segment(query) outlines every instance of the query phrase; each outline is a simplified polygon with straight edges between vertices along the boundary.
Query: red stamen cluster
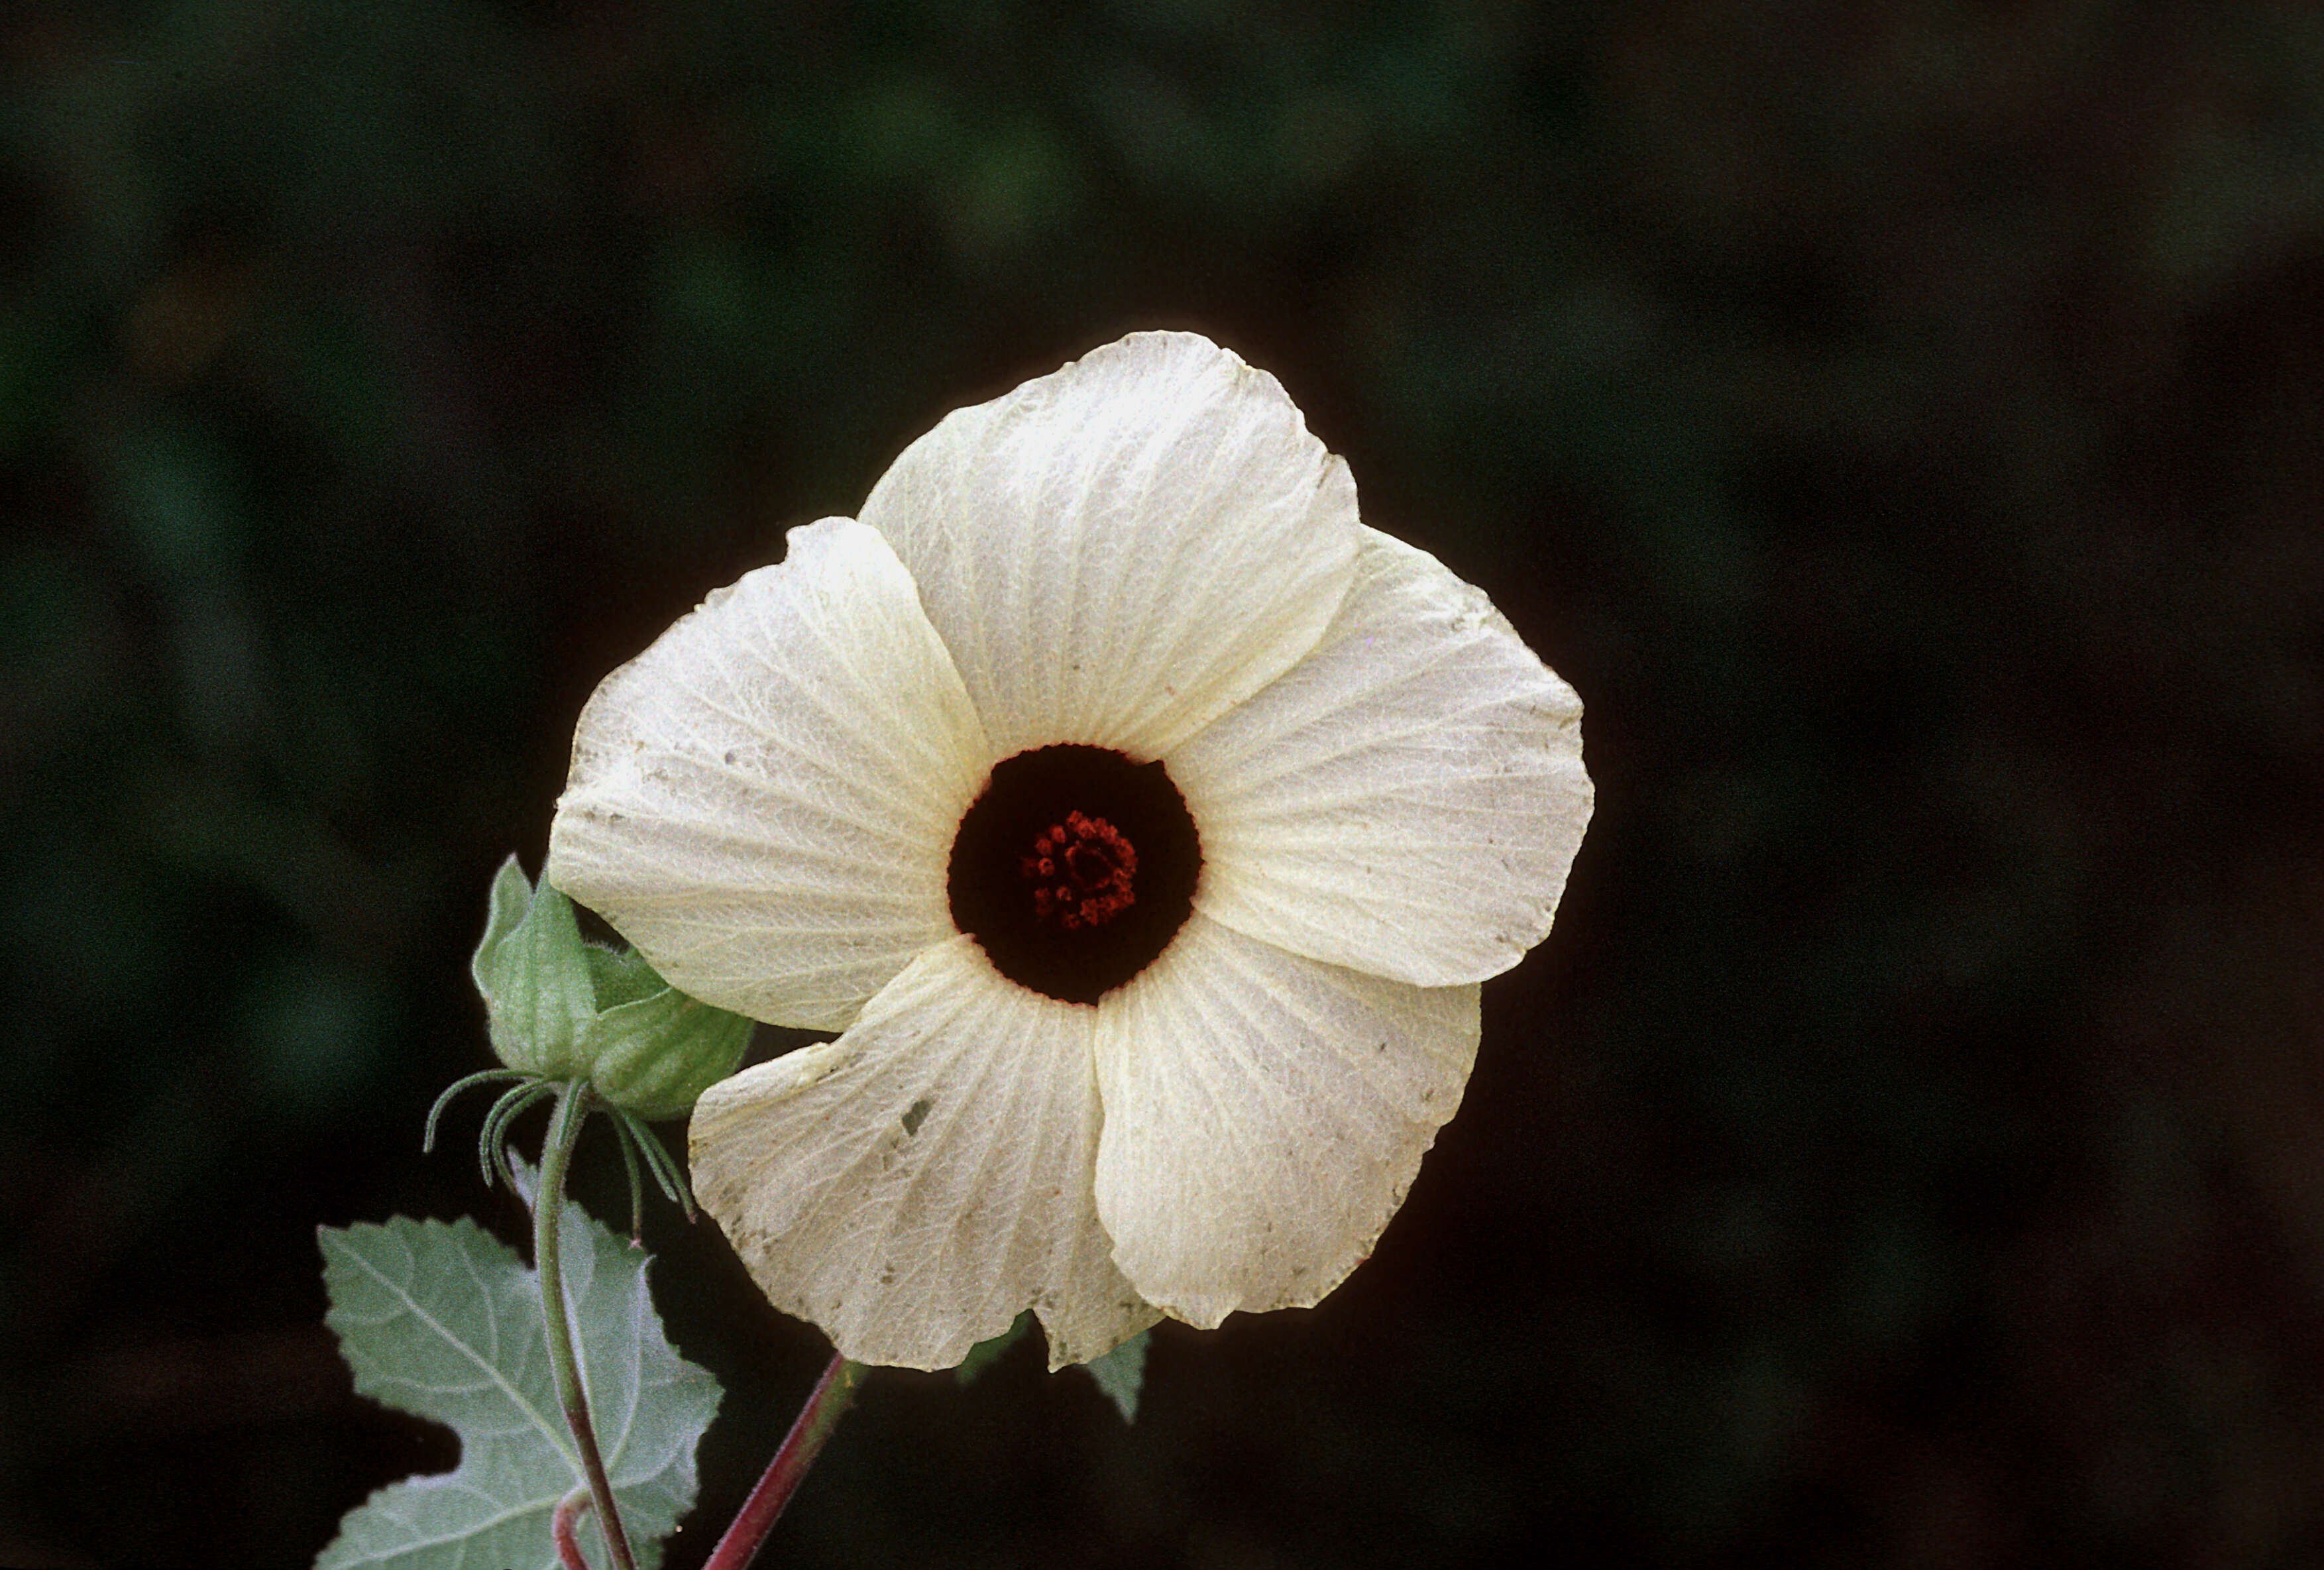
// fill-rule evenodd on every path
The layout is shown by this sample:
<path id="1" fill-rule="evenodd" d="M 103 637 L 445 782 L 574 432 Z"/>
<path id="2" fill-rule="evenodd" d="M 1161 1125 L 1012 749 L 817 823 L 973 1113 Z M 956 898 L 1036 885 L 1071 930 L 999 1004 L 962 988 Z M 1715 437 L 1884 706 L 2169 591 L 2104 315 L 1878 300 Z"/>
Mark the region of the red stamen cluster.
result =
<path id="1" fill-rule="evenodd" d="M 1132 880 L 1138 865 L 1135 848 L 1108 820 L 1070 811 L 1063 825 L 1053 825 L 1036 838 L 1031 852 L 1019 857 L 1020 875 L 1030 885 L 1037 915 L 1043 921 L 1073 930 L 1101 926 L 1133 904 Z"/>

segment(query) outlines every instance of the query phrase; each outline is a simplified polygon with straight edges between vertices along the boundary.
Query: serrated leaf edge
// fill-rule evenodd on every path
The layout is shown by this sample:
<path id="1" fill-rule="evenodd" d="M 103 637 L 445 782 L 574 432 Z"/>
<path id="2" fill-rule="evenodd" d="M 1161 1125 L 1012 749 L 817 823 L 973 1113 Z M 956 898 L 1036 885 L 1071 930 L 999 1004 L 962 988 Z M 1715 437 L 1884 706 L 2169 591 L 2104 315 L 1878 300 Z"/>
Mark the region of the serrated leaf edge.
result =
<path id="1" fill-rule="evenodd" d="M 385 1277 L 359 1254 L 348 1249 L 344 1255 L 389 1291 L 411 1315 L 478 1366 L 527 1418 L 573 1470 L 577 1481 L 582 1475 L 578 1455 L 572 1443 L 569 1427 L 559 1418 L 552 1423 L 497 1368 L 413 1300 L 408 1290 Z M 345 1229 L 318 1228 L 328 1247 L 337 1246 L 335 1240 L 363 1229 L 392 1235 L 392 1229 L 374 1224 L 357 1223 Z M 484 1243 L 504 1253 L 521 1270 L 527 1269 L 519 1256 L 473 1222 L 461 1219 Z M 383 1404 L 433 1423 L 440 1420 L 374 1395 Z M 422 1217 L 420 1224 L 457 1233 L 461 1225 Z M 488 1285 L 475 1274 L 473 1263 L 463 1255 L 463 1262 L 481 1290 Z M 456 1472 L 419 1475 L 448 1477 L 455 1475 Z"/>

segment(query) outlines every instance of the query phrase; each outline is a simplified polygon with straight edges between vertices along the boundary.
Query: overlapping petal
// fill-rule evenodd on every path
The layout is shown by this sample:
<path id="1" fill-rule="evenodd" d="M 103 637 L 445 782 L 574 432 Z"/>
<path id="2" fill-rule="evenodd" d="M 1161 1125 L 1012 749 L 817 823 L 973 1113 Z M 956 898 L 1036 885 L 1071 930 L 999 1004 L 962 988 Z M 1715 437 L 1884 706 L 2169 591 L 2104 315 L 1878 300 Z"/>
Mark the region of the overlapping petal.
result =
<path id="1" fill-rule="evenodd" d="M 1357 549 L 1356 494 L 1343 462 L 1327 453 L 1275 379 L 1196 335 L 1150 332 L 1130 337 L 988 403 L 954 412 L 902 454 L 872 492 L 861 516 L 885 533 L 911 573 L 1000 755 L 1062 742 L 1111 747 L 1148 761 L 1288 669 L 1315 643 L 1347 590 Z"/>
<path id="2" fill-rule="evenodd" d="M 1093 1168 L 1101 1118 L 1093 1067 L 1093 1009 L 1048 1000 L 1001 980 L 971 938 L 961 936 L 925 952 L 873 1000 L 845 1035 L 755 1067 L 714 1087 L 698 1102 L 690 1131 L 695 1189 L 776 1307 L 820 1325 L 846 1356 L 860 1362 L 933 1369 L 955 1365 L 973 1344 L 1000 1333 L 1028 1305 L 1041 1317 L 1055 1367 L 1098 1355 L 1158 1317 L 1115 1270 L 1093 1204 Z"/>
<path id="3" fill-rule="evenodd" d="M 1097 1206 L 1120 1269 L 1142 1297 L 1195 1325 L 1214 1325 L 1231 1312 L 1313 1305 L 1365 1257 L 1401 1201 L 1436 1131 L 1456 1110 L 1479 1039 L 1479 997 L 1474 984 L 1430 990 L 1315 962 L 1243 935 L 1197 912 L 1156 965 L 1105 1001 L 1099 1010 L 1095 1056 L 1105 1118 L 1096 1167 Z"/>
<path id="4" fill-rule="evenodd" d="M 877 531 L 835 518 L 791 531 L 788 557 L 715 594 L 600 686 L 578 722 L 570 778 L 555 818 L 547 876 L 561 890 L 606 916 L 676 987 L 715 1005 L 775 1023 L 838 1030 L 918 953 L 953 935 L 945 879 L 954 829 L 992 762 L 983 728 L 900 563 Z"/>
<path id="5" fill-rule="evenodd" d="M 1205 861 L 1198 908 L 1236 929 L 1314 958 L 1429 987 L 1474 982 L 1508 969 L 1546 934 L 1591 812 L 1593 791 L 1582 762 L 1579 697 L 1528 649 L 1483 595 L 1424 552 L 1366 528 L 1354 585 L 1318 644 L 1296 668 L 1170 753 L 1167 765 L 1196 813 Z"/>

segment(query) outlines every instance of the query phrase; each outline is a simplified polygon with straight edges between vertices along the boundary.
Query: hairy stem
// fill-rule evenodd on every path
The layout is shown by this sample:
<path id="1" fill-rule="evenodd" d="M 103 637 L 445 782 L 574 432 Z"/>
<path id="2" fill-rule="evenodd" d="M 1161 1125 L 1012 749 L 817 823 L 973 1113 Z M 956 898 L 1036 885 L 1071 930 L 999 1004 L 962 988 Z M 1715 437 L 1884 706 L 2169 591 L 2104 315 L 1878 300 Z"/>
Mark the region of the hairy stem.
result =
<path id="1" fill-rule="evenodd" d="M 592 1094 L 586 1081 L 574 1081 L 560 1086 L 545 1145 L 534 1206 L 534 1243 L 544 1325 L 558 1397 L 577 1446 L 595 1511 L 617 1570 L 635 1570 L 634 1561 L 599 1452 L 575 1352 L 561 1271 L 560 1216 L 565 1182 L 576 1141 L 589 1109 Z"/>
<path id="2" fill-rule="evenodd" d="M 576 1522 L 581 1510 L 591 1508 L 591 1498 L 586 1489 L 576 1489 L 558 1504 L 552 1517 L 552 1540 L 563 1570 L 591 1570 L 578 1543 Z"/>
<path id="3" fill-rule="evenodd" d="M 703 1570 L 746 1570 L 849 1404 L 867 1368 L 835 1354 L 769 1466 L 706 1564 Z"/>

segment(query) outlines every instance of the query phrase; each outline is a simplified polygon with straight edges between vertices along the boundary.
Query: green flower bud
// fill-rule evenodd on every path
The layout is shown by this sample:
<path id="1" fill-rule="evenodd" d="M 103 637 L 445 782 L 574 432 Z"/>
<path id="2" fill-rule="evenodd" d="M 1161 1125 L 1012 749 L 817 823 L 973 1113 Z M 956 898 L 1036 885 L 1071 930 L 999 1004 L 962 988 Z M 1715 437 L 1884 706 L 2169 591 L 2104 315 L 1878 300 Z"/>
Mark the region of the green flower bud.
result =
<path id="1" fill-rule="evenodd" d="M 706 1088 L 733 1073 L 750 1039 L 753 1021 L 700 1002 L 671 987 L 633 950 L 615 951 L 583 941 L 570 901 L 544 880 L 536 889 L 512 854 L 500 869 L 492 886 L 487 928 L 472 961 L 472 974 L 486 1004 L 491 1047 L 507 1067 L 555 1079 L 587 1078 L 603 1097 L 646 1119 L 684 1114 Z"/>

